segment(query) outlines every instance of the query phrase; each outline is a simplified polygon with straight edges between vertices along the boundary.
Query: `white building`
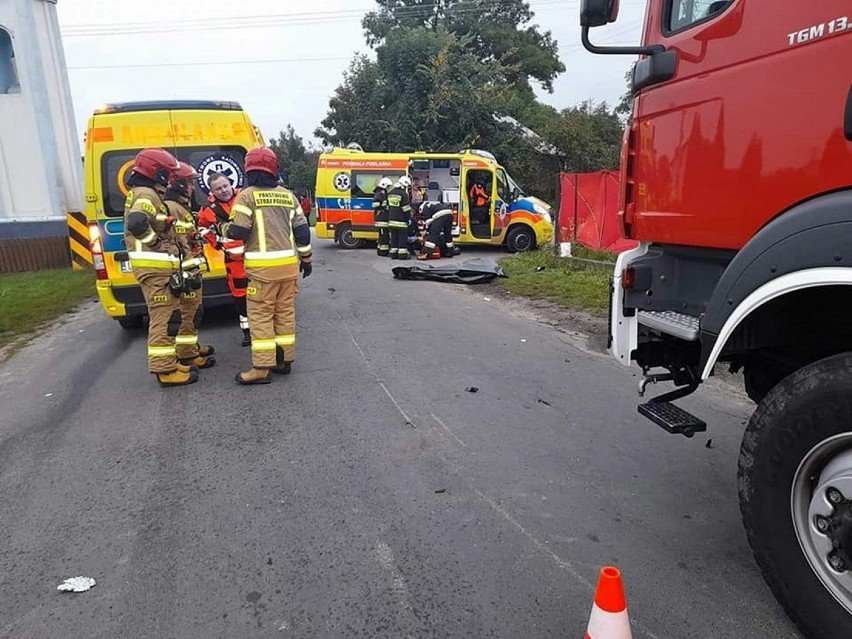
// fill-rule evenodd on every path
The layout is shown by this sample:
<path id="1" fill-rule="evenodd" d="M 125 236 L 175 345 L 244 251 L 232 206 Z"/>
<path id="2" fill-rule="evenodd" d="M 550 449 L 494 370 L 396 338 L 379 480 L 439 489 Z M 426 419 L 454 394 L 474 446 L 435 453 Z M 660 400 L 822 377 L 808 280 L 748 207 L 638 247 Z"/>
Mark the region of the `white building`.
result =
<path id="1" fill-rule="evenodd" d="M 82 165 L 65 60 L 57 17 L 56 0 L 0 0 L 0 238 L 39 237 L 53 235 L 66 235 L 65 213 L 83 211 Z"/>

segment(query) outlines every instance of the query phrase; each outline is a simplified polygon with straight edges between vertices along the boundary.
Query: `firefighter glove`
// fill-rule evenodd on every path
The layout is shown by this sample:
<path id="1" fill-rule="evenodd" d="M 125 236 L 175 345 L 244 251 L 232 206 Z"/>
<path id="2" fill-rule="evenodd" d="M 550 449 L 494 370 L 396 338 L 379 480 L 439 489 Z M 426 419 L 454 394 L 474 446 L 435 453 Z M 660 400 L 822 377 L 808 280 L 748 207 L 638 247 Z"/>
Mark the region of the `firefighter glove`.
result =
<path id="1" fill-rule="evenodd" d="M 302 278 L 308 277 L 312 272 L 312 265 L 310 262 L 300 261 L 299 269 L 302 274 Z"/>

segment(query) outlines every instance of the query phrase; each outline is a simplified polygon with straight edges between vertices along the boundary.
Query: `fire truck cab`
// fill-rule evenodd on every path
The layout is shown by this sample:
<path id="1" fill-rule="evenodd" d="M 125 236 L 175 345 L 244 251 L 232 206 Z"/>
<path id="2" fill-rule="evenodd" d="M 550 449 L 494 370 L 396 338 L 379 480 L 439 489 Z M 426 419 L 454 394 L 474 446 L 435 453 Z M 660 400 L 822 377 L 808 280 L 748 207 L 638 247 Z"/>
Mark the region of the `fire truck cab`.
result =
<path id="1" fill-rule="evenodd" d="M 672 402 L 695 391 L 721 364 L 743 373 L 745 389 L 757 406 L 742 440 L 738 481 L 741 511 L 749 540 L 766 580 L 785 609 L 808 637 L 823 639 L 852 636 L 852 302 L 852 73 L 852 7 L 847 0 L 648 0 L 640 47 L 599 47 L 590 42 L 589 29 L 616 21 L 619 0 L 583 0 L 581 11 L 582 42 L 591 53 L 639 55 L 633 74 L 634 111 L 622 147 L 620 216 L 625 237 L 639 241 L 639 248 L 620 255 L 611 284 L 610 351 L 624 366 L 635 362 L 643 369 L 640 394 L 652 383 L 672 382 L 675 388 L 638 407 L 640 412 L 670 432 L 692 435 L 708 426 Z"/>

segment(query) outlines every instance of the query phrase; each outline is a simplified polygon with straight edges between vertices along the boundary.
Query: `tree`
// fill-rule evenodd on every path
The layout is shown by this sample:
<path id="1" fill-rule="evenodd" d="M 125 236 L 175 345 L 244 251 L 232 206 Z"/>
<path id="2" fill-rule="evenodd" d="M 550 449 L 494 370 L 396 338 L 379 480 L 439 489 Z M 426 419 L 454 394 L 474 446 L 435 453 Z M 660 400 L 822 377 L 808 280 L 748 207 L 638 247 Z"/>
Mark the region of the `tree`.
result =
<path id="1" fill-rule="evenodd" d="M 528 88 L 532 79 L 539 82 L 543 88 L 552 93 L 552 82 L 565 68 L 558 56 L 557 44 L 549 31 L 541 32 L 538 26 L 529 24 L 535 15 L 526 0 L 376 0 L 380 9 L 366 15 L 362 22 L 368 45 L 379 49 L 394 31 L 401 29 L 424 29 L 437 31 L 440 27 L 455 35 L 466 38 L 473 54 L 483 63 L 498 61 L 514 70 L 514 75 L 506 78 L 509 83 Z"/>
<path id="2" fill-rule="evenodd" d="M 633 81 L 633 75 L 636 65 L 635 60 L 625 74 L 626 89 L 614 111 L 619 117 L 622 123 L 626 124 L 632 116 L 633 104 L 633 93 L 632 89 Z"/>
<path id="3" fill-rule="evenodd" d="M 279 137 L 270 139 L 269 146 L 278 156 L 280 170 L 283 175 L 288 186 L 298 194 L 313 192 L 316 180 L 317 165 L 319 150 L 305 146 L 303 139 L 297 135 L 292 125 L 288 124 L 285 130 L 279 132 Z"/>

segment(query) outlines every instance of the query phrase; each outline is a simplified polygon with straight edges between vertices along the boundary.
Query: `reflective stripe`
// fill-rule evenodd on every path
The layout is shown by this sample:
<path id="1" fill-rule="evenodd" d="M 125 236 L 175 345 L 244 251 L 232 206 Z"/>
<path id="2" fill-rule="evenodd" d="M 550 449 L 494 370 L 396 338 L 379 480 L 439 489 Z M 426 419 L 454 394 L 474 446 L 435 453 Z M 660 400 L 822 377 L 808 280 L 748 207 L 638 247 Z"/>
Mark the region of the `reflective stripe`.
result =
<path id="1" fill-rule="evenodd" d="M 437 244 L 427 241 L 424 244 L 426 248 L 434 249 L 436 245 Z"/>
<path id="2" fill-rule="evenodd" d="M 312 252 L 311 246 L 310 244 L 306 246 L 301 246 L 297 247 L 297 250 L 300 255 L 308 254 Z"/>
<path id="3" fill-rule="evenodd" d="M 179 264 L 178 258 L 168 254 L 149 251 L 136 251 L 128 253 L 132 266 L 143 268 L 175 269 Z"/>
<path id="4" fill-rule="evenodd" d="M 147 353 L 149 357 L 164 357 L 175 356 L 176 348 L 173 344 L 172 346 L 148 346 Z"/>
<path id="5" fill-rule="evenodd" d="M 247 268 L 254 268 L 291 265 L 298 264 L 298 259 L 295 255 L 282 257 L 273 257 L 274 254 L 279 252 L 272 252 L 264 254 L 260 254 L 251 252 L 247 252 L 245 258 L 244 263 Z"/>
<path id="6" fill-rule="evenodd" d="M 166 221 L 168 216 L 167 215 L 162 213 L 159 213 L 155 215 L 155 220 L 158 222 L 164 222 Z"/>
<path id="7" fill-rule="evenodd" d="M 181 262 L 181 269 L 190 269 L 196 267 L 200 267 L 205 261 L 201 258 L 190 258 Z"/>
<path id="8" fill-rule="evenodd" d="M 245 253 L 245 247 L 246 246 L 242 245 L 241 246 L 232 248 L 227 248 L 226 247 L 225 252 L 232 255 L 241 255 Z"/>
<path id="9" fill-rule="evenodd" d="M 261 340 L 257 339 L 252 339 L 251 346 L 252 351 L 258 351 L 275 350 L 276 346 L 276 339 L 265 339 Z"/>
<path id="10" fill-rule="evenodd" d="M 239 325 L 241 329 L 248 329 L 249 327 L 249 321 L 247 317 L 240 314 L 239 319 Z"/>
<path id="11" fill-rule="evenodd" d="M 174 223 L 174 227 L 179 228 L 188 229 L 186 230 L 194 229 L 195 227 L 194 223 L 190 222 L 187 222 L 177 221 Z"/>
<path id="12" fill-rule="evenodd" d="M 175 340 L 177 345 L 194 345 L 198 343 L 198 335 L 178 335 Z"/>
<path id="13" fill-rule="evenodd" d="M 141 243 L 148 244 L 152 244 L 156 239 L 156 234 L 153 229 L 149 229 L 149 232 L 142 237 L 143 238 L 138 238 Z"/>
<path id="14" fill-rule="evenodd" d="M 259 253 L 267 253 L 267 242 L 265 234 L 265 223 L 263 211 L 261 208 L 255 210 L 256 219 L 255 223 L 257 228 L 258 246 Z"/>
<path id="15" fill-rule="evenodd" d="M 403 221 L 396 221 L 392 220 L 387 224 L 391 227 L 396 228 L 403 228 L 407 229 L 408 227 L 407 223 Z"/>
<path id="16" fill-rule="evenodd" d="M 281 346 L 285 346 L 294 345 L 296 341 L 296 334 L 288 334 L 286 335 L 279 335 L 275 337 L 275 341 L 276 345 Z"/>
<path id="17" fill-rule="evenodd" d="M 248 217 L 252 217 L 253 213 L 252 209 L 244 205 L 240 204 L 235 204 L 231 211 L 232 215 L 238 212 L 242 213 L 248 216 Z"/>

